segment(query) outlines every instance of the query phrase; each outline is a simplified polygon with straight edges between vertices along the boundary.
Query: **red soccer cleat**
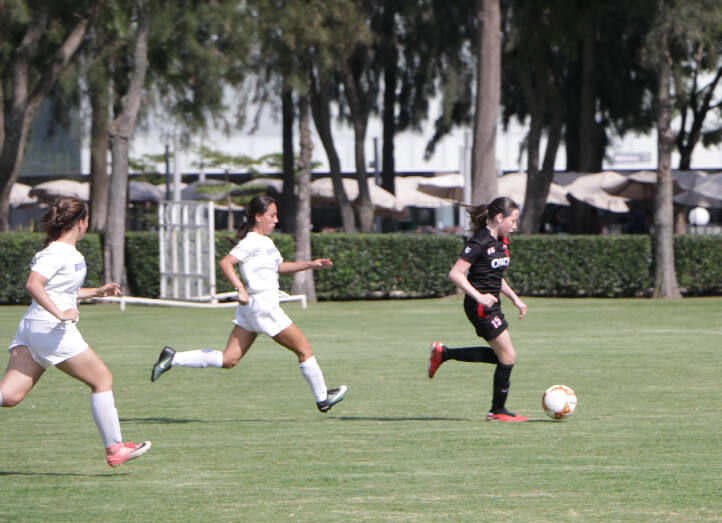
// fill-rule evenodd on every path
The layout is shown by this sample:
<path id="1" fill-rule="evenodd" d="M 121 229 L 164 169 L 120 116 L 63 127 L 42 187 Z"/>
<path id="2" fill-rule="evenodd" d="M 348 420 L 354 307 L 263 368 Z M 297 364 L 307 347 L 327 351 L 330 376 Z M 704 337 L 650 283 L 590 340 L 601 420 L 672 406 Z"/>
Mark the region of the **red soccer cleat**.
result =
<path id="1" fill-rule="evenodd" d="M 498 413 L 488 412 L 486 416 L 486 421 L 492 421 L 494 420 L 502 422 L 521 422 L 528 421 L 527 417 L 517 415 L 507 411 Z"/>
<path id="2" fill-rule="evenodd" d="M 436 372 L 440 366 L 443 362 L 442 355 L 443 355 L 444 345 L 439 342 L 432 342 L 430 349 L 430 354 L 427 372 L 429 378 L 433 378 Z"/>
<path id="3" fill-rule="evenodd" d="M 137 445 L 130 442 L 118 443 L 110 447 L 106 448 L 106 459 L 109 466 L 116 467 L 127 461 L 140 457 L 151 448 L 151 441 L 146 441 Z"/>

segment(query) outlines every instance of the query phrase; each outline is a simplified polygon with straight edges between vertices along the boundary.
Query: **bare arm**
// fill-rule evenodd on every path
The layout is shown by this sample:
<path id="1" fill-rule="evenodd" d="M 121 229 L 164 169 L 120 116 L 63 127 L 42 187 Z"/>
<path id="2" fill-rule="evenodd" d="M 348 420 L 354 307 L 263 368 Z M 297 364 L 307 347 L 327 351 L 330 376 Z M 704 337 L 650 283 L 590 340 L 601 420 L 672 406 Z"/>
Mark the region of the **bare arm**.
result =
<path id="1" fill-rule="evenodd" d="M 117 296 L 122 295 L 122 291 L 118 283 L 109 283 L 96 288 L 80 288 L 78 294 L 78 298 L 83 299 L 85 298 L 96 297 Z"/>
<path id="2" fill-rule="evenodd" d="M 527 309 L 526 305 L 518 296 L 508 284 L 503 277 L 502 280 L 501 292 L 505 295 L 510 298 L 514 305 L 518 308 L 520 313 L 519 318 L 521 319 L 525 316 Z"/>
<path id="3" fill-rule="evenodd" d="M 279 274 L 293 273 L 305 270 L 327 268 L 332 266 L 333 263 L 330 259 L 323 258 L 309 261 L 284 262 L 280 263 L 278 268 Z"/>
<path id="4" fill-rule="evenodd" d="M 245 288 L 235 269 L 235 265 L 239 263 L 239 260 L 230 254 L 226 254 L 219 262 L 219 266 L 227 280 L 230 282 L 237 291 L 238 295 L 238 300 L 241 305 L 246 305 L 249 301 L 249 297 Z"/>
<path id="5" fill-rule="evenodd" d="M 494 295 L 490 294 L 482 294 L 474 288 L 468 280 L 466 274 L 470 266 L 470 263 L 460 258 L 459 258 L 451 269 L 448 275 L 449 279 L 461 290 L 479 303 L 488 308 L 498 301 Z"/>
<path id="6" fill-rule="evenodd" d="M 77 321 L 79 317 L 79 313 L 77 309 L 69 309 L 61 312 L 46 292 L 45 285 L 49 280 L 37 272 L 31 271 L 26 283 L 26 288 L 34 300 L 42 307 L 55 317 L 62 321 Z"/>

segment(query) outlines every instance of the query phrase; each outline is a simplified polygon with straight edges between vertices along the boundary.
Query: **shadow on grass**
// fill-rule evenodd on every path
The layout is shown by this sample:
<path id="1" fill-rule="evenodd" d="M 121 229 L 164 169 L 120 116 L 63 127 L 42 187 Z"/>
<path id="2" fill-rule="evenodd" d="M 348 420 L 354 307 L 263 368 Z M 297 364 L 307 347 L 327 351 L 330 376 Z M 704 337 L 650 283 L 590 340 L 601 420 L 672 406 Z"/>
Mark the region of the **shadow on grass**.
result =
<path id="1" fill-rule="evenodd" d="M 383 422 L 406 421 L 472 421 L 467 418 L 432 417 L 366 417 L 344 416 L 335 416 L 331 418 L 346 421 L 379 421 Z"/>
<path id="2" fill-rule="evenodd" d="M 85 477 L 112 477 L 121 475 L 126 477 L 130 473 L 113 473 L 91 474 L 69 473 L 36 472 L 4 471 L 0 470 L 0 477 L 3 476 L 62 476 Z"/>

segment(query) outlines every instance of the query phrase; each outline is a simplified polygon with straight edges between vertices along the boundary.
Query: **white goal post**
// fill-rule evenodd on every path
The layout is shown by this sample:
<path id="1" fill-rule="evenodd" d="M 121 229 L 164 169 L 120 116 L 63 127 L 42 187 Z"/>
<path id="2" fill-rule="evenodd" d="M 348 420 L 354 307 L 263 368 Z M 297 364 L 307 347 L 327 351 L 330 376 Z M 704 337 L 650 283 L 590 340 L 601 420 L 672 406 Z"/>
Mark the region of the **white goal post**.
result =
<path id="1" fill-rule="evenodd" d="M 214 203 L 210 201 L 164 201 L 159 204 L 158 218 L 159 232 L 159 255 L 160 297 L 156 299 L 127 296 L 99 298 L 96 301 L 107 301 L 120 303 L 121 310 L 125 310 L 125 304 L 134 304 L 206 308 L 233 307 L 237 306 L 237 301 L 223 302 L 219 300 L 236 298 L 237 293 L 233 292 L 217 294 L 216 289 Z M 280 302 L 300 301 L 303 308 L 307 308 L 307 298 L 305 294 L 292 296 L 280 291 Z"/>

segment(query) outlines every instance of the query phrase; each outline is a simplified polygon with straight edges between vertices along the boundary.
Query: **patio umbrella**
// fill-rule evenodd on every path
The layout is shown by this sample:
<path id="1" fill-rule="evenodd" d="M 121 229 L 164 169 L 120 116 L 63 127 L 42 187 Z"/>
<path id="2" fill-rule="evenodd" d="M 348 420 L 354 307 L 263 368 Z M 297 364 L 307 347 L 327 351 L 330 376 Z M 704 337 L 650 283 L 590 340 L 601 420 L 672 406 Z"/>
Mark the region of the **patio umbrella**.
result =
<path id="1" fill-rule="evenodd" d="M 283 189 L 283 180 L 271 178 L 255 178 L 251 180 L 243 183 L 239 185 L 239 189 L 243 190 L 253 188 L 261 188 L 264 190 L 273 192 L 277 193 L 281 193 Z"/>
<path id="2" fill-rule="evenodd" d="M 427 178 L 423 178 L 423 181 L 419 181 L 417 190 L 426 194 L 449 200 L 459 201 L 463 201 L 464 197 L 464 180 L 462 175 L 457 173 L 450 173 Z"/>
<path id="3" fill-rule="evenodd" d="M 312 205 L 319 207 L 331 207 L 336 205 L 333 186 L 331 177 L 315 179 L 311 184 L 311 197 Z M 373 183 L 369 183 L 369 187 L 370 197 L 376 211 L 394 213 L 399 212 L 404 209 L 399 203 L 396 197 L 391 193 Z M 358 198 L 359 192 L 357 180 L 350 178 L 343 178 L 342 183 L 349 201 L 354 201 Z"/>
<path id="4" fill-rule="evenodd" d="M 500 195 L 507 196 L 513 199 L 519 205 L 523 207 L 525 198 L 527 179 L 527 173 L 512 173 L 498 177 L 498 191 Z M 546 203 L 564 206 L 570 206 L 566 196 L 566 189 L 557 183 L 552 182 L 549 189 L 549 193 L 546 200 Z"/>
<path id="5" fill-rule="evenodd" d="M 401 207 L 437 208 L 450 206 L 454 204 L 437 196 L 433 196 L 424 191 L 419 190 L 420 184 L 424 183 L 430 178 L 418 176 L 399 176 L 395 178 L 395 187 L 396 197 Z"/>
<path id="6" fill-rule="evenodd" d="M 722 199 L 722 173 L 717 173 L 717 174 L 705 176 L 697 181 L 697 183 L 691 188 L 694 192 L 704 197 L 716 200 Z"/>
<path id="7" fill-rule="evenodd" d="M 568 196 L 592 206 L 600 209 L 619 213 L 628 212 L 629 208 L 624 198 L 611 195 L 601 188 L 622 182 L 625 177 L 618 173 L 610 171 L 603 172 L 581 176 L 565 187 Z"/>
<path id="8" fill-rule="evenodd" d="M 34 205 L 38 203 L 37 197 L 30 195 L 31 186 L 19 183 L 14 183 L 11 189 L 9 204 L 12 207 L 21 207 Z"/>
<path id="9" fill-rule="evenodd" d="M 653 198 L 655 193 L 657 181 L 657 171 L 638 171 L 628 176 L 622 181 L 618 183 L 610 183 L 602 186 L 603 189 L 610 194 L 632 200 L 649 200 Z M 674 194 L 679 194 L 685 189 L 674 179 L 673 190 Z"/>
<path id="10" fill-rule="evenodd" d="M 86 182 L 80 182 L 64 179 L 59 179 L 39 184 L 33 187 L 30 192 L 30 196 L 36 196 L 40 201 L 53 203 L 52 202 L 61 197 L 73 197 L 85 201 L 89 201 L 89 184 Z"/>
<path id="11" fill-rule="evenodd" d="M 222 180 L 208 179 L 203 182 L 196 181 L 185 186 L 181 191 L 181 200 L 208 200 L 215 201 L 225 197 L 227 192 L 228 191 L 220 189 L 216 193 L 211 190 L 200 190 L 199 186 L 212 186 L 214 185 L 223 186 L 227 188 L 229 184 Z M 233 189 L 237 188 L 238 186 L 234 184 L 230 184 Z"/>
<path id="12" fill-rule="evenodd" d="M 144 181 L 129 181 L 128 197 L 130 202 L 159 202 L 165 199 L 165 187 L 158 186 Z"/>
<path id="13" fill-rule="evenodd" d="M 693 207 L 718 208 L 722 208 L 722 198 L 718 199 L 708 197 L 700 194 L 693 190 L 687 190 L 674 196 L 673 201 L 678 204 Z"/>

